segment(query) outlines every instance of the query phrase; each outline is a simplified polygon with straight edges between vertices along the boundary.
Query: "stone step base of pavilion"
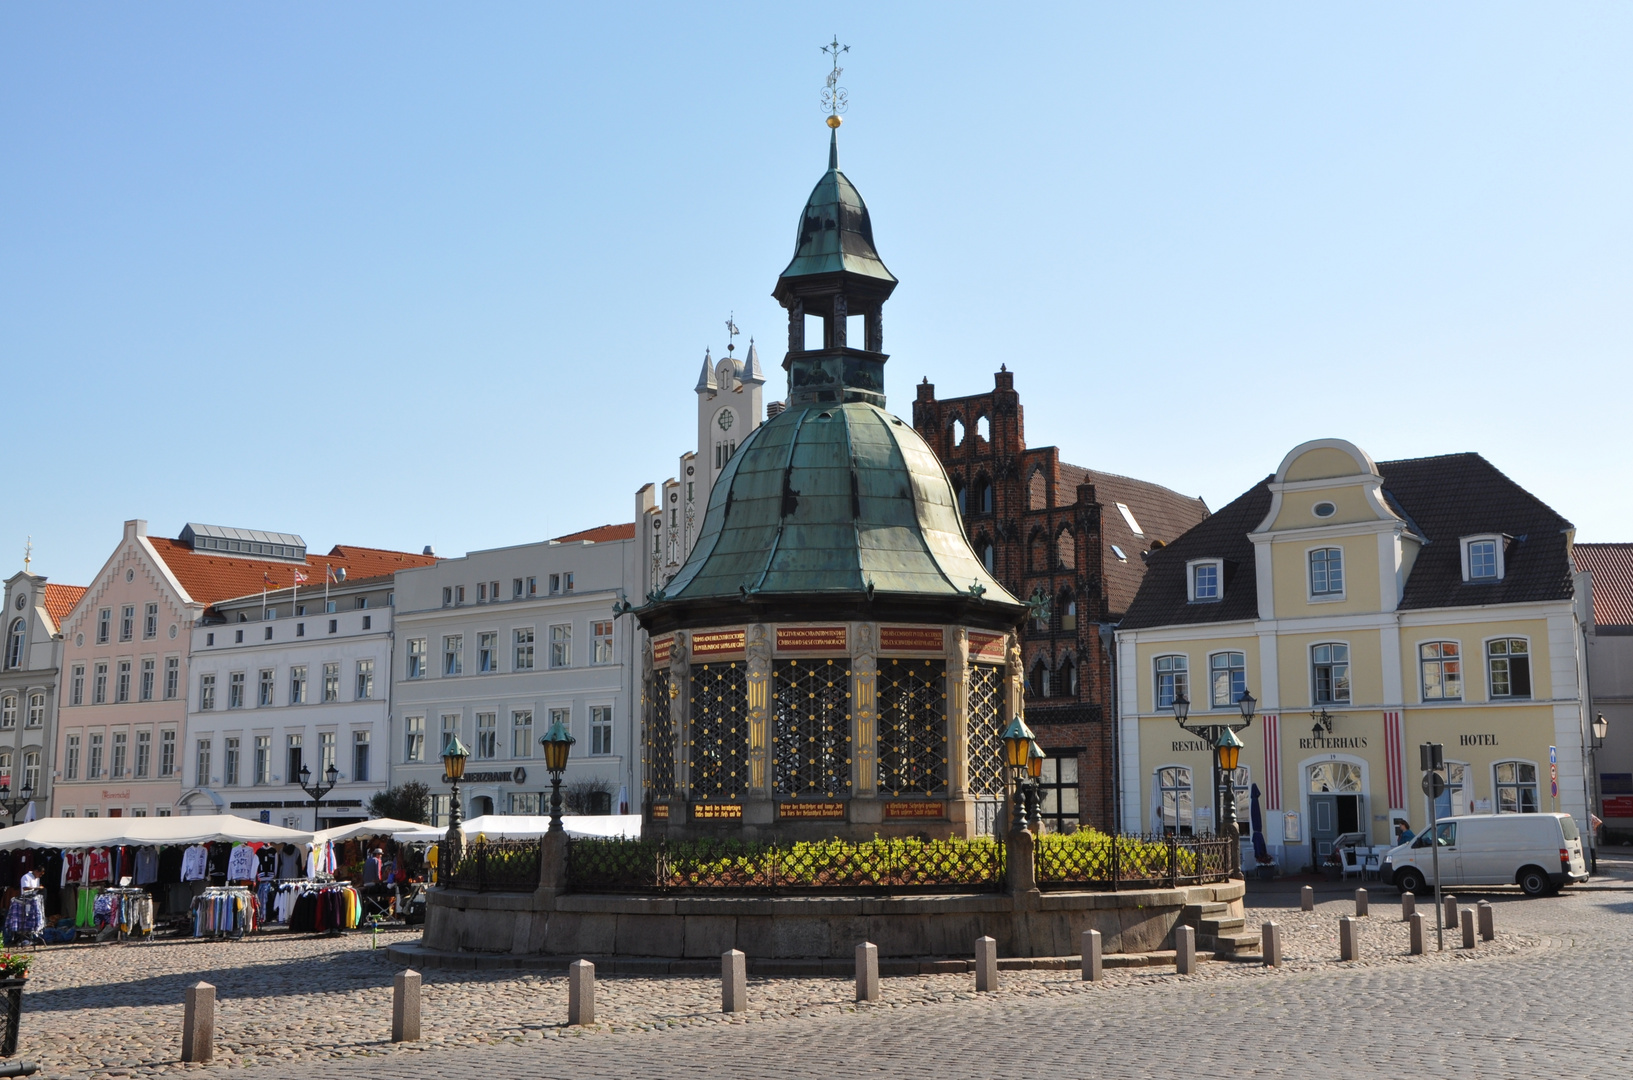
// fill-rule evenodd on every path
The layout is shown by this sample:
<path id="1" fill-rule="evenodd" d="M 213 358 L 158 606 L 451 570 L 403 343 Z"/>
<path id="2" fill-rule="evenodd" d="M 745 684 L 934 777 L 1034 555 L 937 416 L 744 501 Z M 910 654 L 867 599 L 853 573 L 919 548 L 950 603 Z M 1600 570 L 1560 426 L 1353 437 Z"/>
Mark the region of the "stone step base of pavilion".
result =
<path id="1" fill-rule="evenodd" d="M 595 964 L 597 976 L 720 976 L 720 959 L 648 957 L 558 956 L 453 952 L 430 949 L 416 943 L 401 943 L 388 947 L 387 954 L 394 963 L 415 969 L 474 970 L 515 970 L 565 972 L 572 962 L 582 958 Z M 851 978 L 854 973 L 853 961 L 834 959 L 757 959 L 750 957 L 746 962 L 748 974 L 779 978 Z M 900 958 L 880 958 L 879 966 L 882 977 L 975 973 L 974 958 Z M 999 958 L 998 969 L 1009 971 L 1032 970 L 1078 971 L 1082 965 L 1080 956 Z M 1173 950 L 1103 955 L 1103 968 L 1112 969 L 1174 966 L 1177 954 Z M 1198 959 L 1209 959 L 1204 952 Z"/>
<path id="2" fill-rule="evenodd" d="M 1229 881 L 1216 884 L 1108 892 L 1036 892 L 895 896 L 763 895 L 700 896 L 561 894 L 543 888 L 531 893 L 484 893 L 432 888 L 421 946 L 435 955 L 528 958 L 631 957 L 716 964 L 723 951 L 739 949 L 753 962 L 787 961 L 805 963 L 837 962 L 848 971 L 858 942 L 874 942 L 882 961 L 911 961 L 916 972 L 926 956 L 958 964 L 973 956 L 977 938 L 994 937 L 1000 957 L 1044 961 L 1075 955 L 1086 930 L 1100 931 L 1104 957 L 1161 953 L 1176 948 L 1175 930 L 1186 911 L 1206 912 L 1215 920 L 1242 920 L 1243 882 Z"/>

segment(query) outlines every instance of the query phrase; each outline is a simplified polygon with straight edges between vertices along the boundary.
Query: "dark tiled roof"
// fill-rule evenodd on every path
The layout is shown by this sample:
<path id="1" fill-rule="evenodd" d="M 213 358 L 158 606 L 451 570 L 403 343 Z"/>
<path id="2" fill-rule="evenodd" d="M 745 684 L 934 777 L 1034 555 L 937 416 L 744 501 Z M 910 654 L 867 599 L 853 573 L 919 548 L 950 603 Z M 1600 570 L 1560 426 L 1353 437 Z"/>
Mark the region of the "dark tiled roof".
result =
<path id="1" fill-rule="evenodd" d="M 1151 551 L 1144 579 L 1120 626 L 1128 629 L 1184 623 L 1211 623 L 1254 619 L 1257 614 L 1254 549 L 1246 534 L 1262 522 L 1272 502 L 1267 478 L 1163 548 Z M 1191 604 L 1188 600 L 1186 562 L 1198 558 L 1221 558 L 1225 564 L 1223 598 L 1217 603 Z"/>
<path id="2" fill-rule="evenodd" d="M 1100 506 L 1102 542 L 1106 549 L 1091 565 L 1104 566 L 1104 585 L 1109 611 L 1115 614 L 1128 610 L 1145 575 L 1146 565 L 1139 556 L 1155 541 L 1171 542 L 1208 516 L 1206 504 L 1199 498 L 1186 496 L 1155 483 L 1071 465 L 1063 462 L 1060 466 L 1055 505 L 1066 506 L 1076 502 L 1078 484 L 1092 484 Z M 1143 534 L 1136 536 L 1116 506 L 1117 502 L 1128 506 Z M 1110 549 L 1114 544 L 1126 554 L 1126 561 L 1118 559 Z"/>
<path id="3" fill-rule="evenodd" d="M 1592 573 L 1594 620 L 1598 627 L 1633 629 L 1633 543 L 1576 544 L 1572 551 L 1577 571 Z"/>
<path id="4" fill-rule="evenodd" d="M 1416 524 L 1426 541 L 1405 583 L 1400 609 L 1412 609 L 1533 602 L 1571 598 L 1574 592 L 1568 546 L 1569 522 L 1474 452 L 1377 463 L 1387 492 Z M 1504 552 L 1504 579 L 1495 583 L 1463 583 L 1460 537 L 1482 533 L 1500 533 L 1512 537 Z"/>
<path id="5" fill-rule="evenodd" d="M 1475 453 L 1466 453 L 1377 463 L 1388 503 L 1425 541 L 1406 582 L 1400 606 L 1402 610 L 1560 600 L 1573 596 L 1572 565 L 1566 551 L 1570 523 Z M 1125 628 L 1246 620 L 1258 617 L 1253 545 L 1246 534 L 1260 525 L 1272 501 L 1267 478 L 1164 549 L 1152 553 L 1145 579 L 1121 626 Z M 1499 583 L 1471 584 L 1463 582 L 1460 537 L 1497 532 L 1512 537 L 1504 553 L 1505 575 Z M 1184 570 L 1188 559 L 1219 557 L 1226 562 L 1224 597 L 1216 604 L 1189 604 Z"/>

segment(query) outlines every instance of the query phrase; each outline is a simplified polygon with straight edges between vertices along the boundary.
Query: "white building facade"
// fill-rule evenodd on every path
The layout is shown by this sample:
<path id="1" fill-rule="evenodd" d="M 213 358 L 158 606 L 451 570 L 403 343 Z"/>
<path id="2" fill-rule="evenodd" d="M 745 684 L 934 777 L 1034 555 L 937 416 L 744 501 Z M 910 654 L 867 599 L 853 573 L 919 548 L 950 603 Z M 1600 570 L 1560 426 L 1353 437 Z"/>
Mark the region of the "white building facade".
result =
<path id="1" fill-rule="evenodd" d="M 614 604 L 637 601 L 645 578 L 633 526 L 604 527 L 559 540 L 474 552 L 396 575 L 396 649 L 392 667 L 391 784 L 420 780 L 433 791 L 433 823 L 447 824 L 451 789 L 444 776 L 440 753 L 455 734 L 470 751 L 461 788 L 462 814 L 536 814 L 549 812 L 550 786 L 539 741 L 556 718 L 566 724 L 576 740 L 563 781 L 564 791 L 578 784 L 602 812 L 620 812 L 639 788 L 637 725 L 640 697 L 635 619 L 615 615 Z"/>
<path id="2" fill-rule="evenodd" d="M 368 800 L 387 786 L 393 620 L 393 579 L 390 575 L 324 587 L 317 581 L 304 591 L 280 590 L 265 603 L 260 593 L 218 603 L 191 632 L 183 795 L 182 813 L 226 813 L 297 829 L 325 828 L 368 818 Z M 329 766 L 337 769 L 336 782 L 317 808 L 301 784 L 301 767 L 309 769 L 310 783 L 326 786 Z"/>

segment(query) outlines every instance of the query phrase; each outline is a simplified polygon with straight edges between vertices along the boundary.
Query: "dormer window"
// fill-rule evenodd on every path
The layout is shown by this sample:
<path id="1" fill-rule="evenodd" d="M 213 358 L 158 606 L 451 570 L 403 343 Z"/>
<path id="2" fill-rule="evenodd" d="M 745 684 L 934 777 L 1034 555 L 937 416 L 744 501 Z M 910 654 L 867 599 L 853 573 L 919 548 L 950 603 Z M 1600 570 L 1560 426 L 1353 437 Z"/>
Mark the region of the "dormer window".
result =
<path id="1" fill-rule="evenodd" d="M 1193 603 L 1206 603 L 1217 602 L 1222 599 L 1223 577 L 1223 567 L 1222 560 L 1196 560 L 1187 564 L 1189 601 Z"/>
<path id="2" fill-rule="evenodd" d="M 1462 546 L 1463 580 L 1469 583 L 1499 582 L 1504 576 L 1504 537 L 1497 535 L 1463 537 Z"/>

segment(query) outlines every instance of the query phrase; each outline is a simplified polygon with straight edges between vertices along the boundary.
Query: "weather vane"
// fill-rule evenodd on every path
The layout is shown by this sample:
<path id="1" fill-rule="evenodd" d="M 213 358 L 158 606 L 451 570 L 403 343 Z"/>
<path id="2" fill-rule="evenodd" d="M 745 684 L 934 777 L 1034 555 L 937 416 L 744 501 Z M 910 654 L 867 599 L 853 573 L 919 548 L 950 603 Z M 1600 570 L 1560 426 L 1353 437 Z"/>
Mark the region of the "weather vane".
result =
<path id="1" fill-rule="evenodd" d="M 840 115 L 846 112 L 848 105 L 848 92 L 837 84 L 843 72 L 838 62 L 840 55 L 849 51 L 849 45 L 840 45 L 836 34 L 832 42 L 820 48 L 823 53 L 832 57 L 833 67 L 826 80 L 826 86 L 822 94 L 822 108 L 829 113 L 828 123 L 831 128 L 837 128 L 841 124 Z"/>
<path id="2" fill-rule="evenodd" d="M 728 330 L 728 353 L 731 353 L 735 347 L 731 339 L 739 335 L 740 332 L 734 321 L 734 313 L 730 313 L 726 322 L 726 326 Z"/>
<path id="3" fill-rule="evenodd" d="M 32 538 L 30 534 L 27 538 L 25 549 L 24 570 L 26 574 L 28 572 L 31 564 L 32 542 Z"/>

